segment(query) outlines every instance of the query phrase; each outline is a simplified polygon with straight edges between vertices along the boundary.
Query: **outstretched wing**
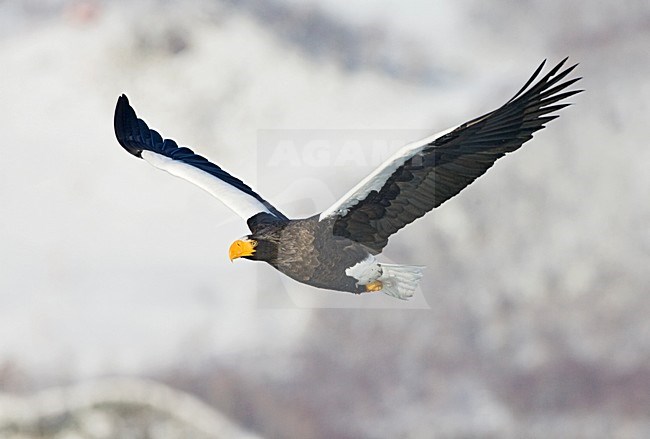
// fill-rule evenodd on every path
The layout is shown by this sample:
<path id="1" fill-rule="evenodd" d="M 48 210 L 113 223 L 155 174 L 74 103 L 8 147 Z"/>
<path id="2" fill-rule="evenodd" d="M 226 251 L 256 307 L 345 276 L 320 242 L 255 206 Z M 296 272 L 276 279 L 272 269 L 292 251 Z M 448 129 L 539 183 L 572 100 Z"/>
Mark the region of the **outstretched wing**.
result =
<path id="1" fill-rule="evenodd" d="M 261 212 L 268 213 L 282 220 L 288 220 L 285 216 L 243 182 L 188 148 L 178 146 L 174 140 L 162 138 L 158 132 L 149 128 L 145 122 L 137 117 L 126 96 L 122 95 L 118 99 L 115 111 L 114 122 L 115 133 L 118 141 L 122 147 L 135 156 L 143 159 L 152 165 L 191 182 L 205 190 L 220 200 L 242 218 L 247 219 Z"/>
<path id="2" fill-rule="evenodd" d="M 385 162 L 332 206 L 321 214 L 320 220 L 329 219 L 334 221 L 334 234 L 348 238 L 365 245 L 378 254 L 387 243 L 389 236 L 457 194 L 489 169 L 496 160 L 508 153 L 516 150 L 525 142 L 531 139 L 534 132 L 544 128 L 545 124 L 558 116 L 550 114 L 569 105 L 555 103 L 583 90 L 562 91 L 580 79 L 576 78 L 561 82 L 578 64 L 562 70 L 566 58 L 535 83 L 531 85 L 539 75 L 545 63 L 541 64 L 519 92 L 503 106 L 489 113 L 446 131 L 406 146 Z"/>

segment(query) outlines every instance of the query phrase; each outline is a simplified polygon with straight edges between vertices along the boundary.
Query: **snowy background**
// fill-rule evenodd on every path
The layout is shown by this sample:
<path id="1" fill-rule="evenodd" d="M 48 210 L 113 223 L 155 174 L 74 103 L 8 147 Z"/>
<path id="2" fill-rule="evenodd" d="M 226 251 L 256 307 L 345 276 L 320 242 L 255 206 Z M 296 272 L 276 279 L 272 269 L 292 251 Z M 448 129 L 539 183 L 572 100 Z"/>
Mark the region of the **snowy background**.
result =
<path id="1" fill-rule="evenodd" d="M 650 437 L 650 152 L 646 134 L 650 111 L 650 4 L 646 1 L 394 1 L 346 0 L 38 1 L 0 0 L 0 219 L 0 404 L 0 412 L 9 413 L 15 397 L 30 398 L 19 410 L 37 410 L 40 391 L 107 378 L 146 378 L 188 393 L 256 435 L 271 437 Z M 293 283 L 263 264 L 227 260 L 228 244 L 248 232 L 244 223 L 206 193 L 130 157 L 114 140 L 112 118 L 116 98 L 123 92 L 150 126 L 207 156 L 254 187 L 289 216 L 305 216 L 325 209 L 374 166 L 310 166 L 310 179 L 268 164 L 278 140 L 310 139 L 310 135 L 346 140 L 392 138 L 410 140 L 448 128 L 499 106 L 516 92 L 543 58 L 553 64 L 568 55 L 576 63 L 586 92 L 520 151 L 504 159 L 466 191 L 392 238 L 384 254 L 387 260 L 428 265 L 418 296 L 405 304 L 383 295 L 355 296 L 324 291 Z M 7 420 L 0 435 L 62 435 L 66 427 L 44 431 Z M 108 427 L 80 437 L 121 437 L 120 429 Z M 183 429 L 160 428 L 167 437 L 187 437 Z"/>

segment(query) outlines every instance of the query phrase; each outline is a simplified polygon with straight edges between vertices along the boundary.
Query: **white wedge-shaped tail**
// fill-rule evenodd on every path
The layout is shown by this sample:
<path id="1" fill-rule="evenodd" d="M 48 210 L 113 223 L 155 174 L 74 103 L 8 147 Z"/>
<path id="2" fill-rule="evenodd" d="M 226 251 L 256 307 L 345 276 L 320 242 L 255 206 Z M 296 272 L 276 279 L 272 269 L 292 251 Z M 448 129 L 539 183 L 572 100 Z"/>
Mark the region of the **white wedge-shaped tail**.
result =
<path id="1" fill-rule="evenodd" d="M 358 280 L 358 285 L 367 285 L 379 281 L 381 282 L 381 289 L 372 291 L 381 291 L 390 296 L 404 300 L 406 300 L 413 296 L 416 289 L 423 274 L 424 266 L 418 266 L 402 265 L 379 263 L 371 254 L 365 259 L 345 270 L 346 275 L 353 277 Z"/>
<path id="2" fill-rule="evenodd" d="M 378 279 L 383 283 L 382 292 L 388 295 L 399 299 L 406 300 L 413 296 L 416 289 L 423 274 L 424 266 L 397 265 L 380 263 L 379 265 L 382 270 L 382 274 Z"/>

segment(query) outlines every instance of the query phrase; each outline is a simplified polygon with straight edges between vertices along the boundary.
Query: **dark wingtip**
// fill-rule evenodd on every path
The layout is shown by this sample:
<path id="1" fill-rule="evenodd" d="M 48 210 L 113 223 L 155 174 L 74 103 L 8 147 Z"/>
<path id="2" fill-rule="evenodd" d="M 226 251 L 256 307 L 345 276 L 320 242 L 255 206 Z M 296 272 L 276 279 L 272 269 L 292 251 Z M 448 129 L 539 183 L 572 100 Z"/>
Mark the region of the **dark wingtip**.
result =
<path id="1" fill-rule="evenodd" d="M 135 146 L 132 141 L 134 138 L 133 128 L 137 126 L 137 117 L 132 107 L 130 106 L 129 101 L 126 95 L 122 94 L 118 99 L 115 109 L 114 118 L 114 129 L 117 140 L 122 147 L 131 154 L 140 158 L 141 156 L 142 149 Z"/>
<path id="2" fill-rule="evenodd" d="M 125 94 L 121 94 L 123 95 L 119 96 L 117 102 L 115 110 L 115 114 L 122 113 L 128 108 L 130 108 L 130 106 L 128 98 Z"/>

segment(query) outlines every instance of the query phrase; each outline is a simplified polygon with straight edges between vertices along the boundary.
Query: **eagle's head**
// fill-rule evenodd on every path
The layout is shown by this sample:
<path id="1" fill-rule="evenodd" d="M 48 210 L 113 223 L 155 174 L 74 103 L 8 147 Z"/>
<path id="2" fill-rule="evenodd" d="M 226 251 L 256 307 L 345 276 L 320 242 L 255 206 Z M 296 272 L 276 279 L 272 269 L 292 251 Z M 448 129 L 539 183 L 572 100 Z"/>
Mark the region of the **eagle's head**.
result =
<path id="1" fill-rule="evenodd" d="M 232 262 L 235 259 L 243 257 L 251 260 L 256 252 L 256 248 L 258 244 L 258 241 L 253 239 L 249 236 L 234 241 L 231 245 L 229 249 L 229 257 Z"/>

